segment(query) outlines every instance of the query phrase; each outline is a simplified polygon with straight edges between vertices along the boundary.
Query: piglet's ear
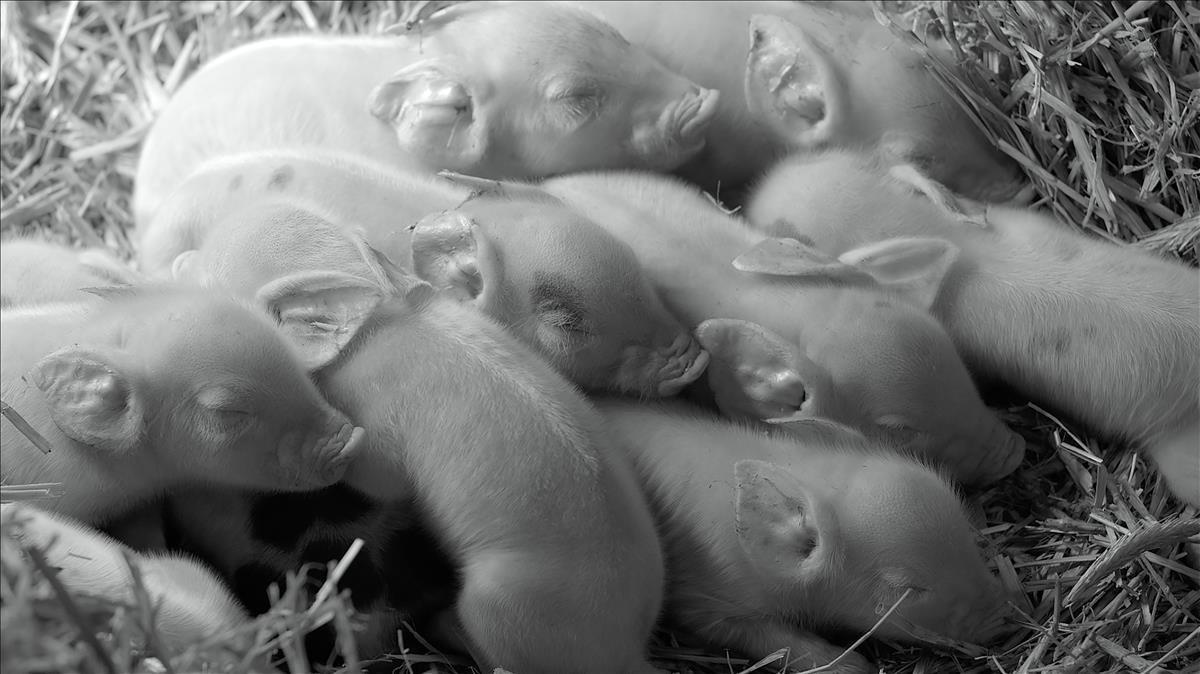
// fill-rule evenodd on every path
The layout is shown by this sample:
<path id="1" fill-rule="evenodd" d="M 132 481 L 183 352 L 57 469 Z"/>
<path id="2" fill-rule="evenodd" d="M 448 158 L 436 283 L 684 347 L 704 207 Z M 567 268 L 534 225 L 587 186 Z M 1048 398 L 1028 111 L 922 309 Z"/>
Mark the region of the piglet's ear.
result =
<path id="1" fill-rule="evenodd" d="M 840 261 L 854 266 L 870 275 L 880 284 L 898 292 L 912 303 L 926 309 L 931 307 L 936 299 L 944 278 L 958 257 L 959 249 L 951 242 L 938 238 L 898 237 L 877 242 L 847 251 L 839 257 Z"/>
<path id="2" fill-rule="evenodd" d="M 483 230 L 470 218 L 460 212 L 451 211 L 428 216 L 414 227 L 411 242 L 414 270 L 418 276 L 432 285 L 435 290 L 444 291 L 462 301 L 475 301 L 485 303 L 500 267 L 500 262 Z"/>
<path id="3" fill-rule="evenodd" d="M 827 387 L 828 376 L 801 352 L 800 347 L 756 323 L 733 319 L 708 319 L 696 328 L 697 339 L 710 356 L 707 377 L 718 407 L 725 415 L 736 418 L 770 419 L 809 416 Z"/>
<path id="4" fill-rule="evenodd" d="M 403 298 L 413 307 L 424 305 L 434 293 L 432 286 L 398 265 L 384 253 L 370 245 L 361 233 L 355 232 L 351 237 L 368 267 L 381 285 Z"/>
<path id="5" fill-rule="evenodd" d="M 780 17 L 771 15 L 754 15 L 750 21 L 750 49 L 747 61 L 744 84 L 746 101 L 751 114 L 789 142 L 801 148 L 812 149 L 829 142 L 846 116 L 843 85 L 824 48 L 802 28 Z"/>
<path id="6" fill-rule="evenodd" d="M 958 195 L 944 185 L 930 177 L 916 165 L 909 163 L 903 163 L 891 167 L 888 173 L 897 185 L 927 200 L 946 214 L 951 221 L 983 229 L 988 229 L 987 205 Z"/>
<path id="7" fill-rule="evenodd" d="M 486 120 L 481 117 L 465 80 L 457 74 L 460 70 L 451 59 L 438 58 L 419 61 L 396 72 L 386 81 L 376 86 L 369 96 L 367 104 L 372 116 L 394 127 L 400 148 L 433 167 L 470 170 L 481 161 L 486 151 Z"/>
<path id="8" fill-rule="evenodd" d="M 798 437 L 827 442 L 852 441 L 866 441 L 865 435 L 851 427 L 827 418 L 798 415 L 764 420 L 769 423 L 785 430 Z"/>
<path id="9" fill-rule="evenodd" d="M 258 291 L 256 299 L 277 322 L 285 336 L 297 349 L 302 363 L 309 371 L 318 370 L 335 360 L 384 298 L 384 293 L 378 284 L 351 274 L 329 271 L 312 271 L 293 274 L 270 282 Z"/>
<path id="10" fill-rule="evenodd" d="M 115 354 L 107 351 L 69 347 L 51 353 L 38 362 L 28 379 L 45 394 L 53 421 L 70 438 L 105 451 L 118 452 L 134 450 L 144 430 L 144 409 L 134 381 L 120 370 Z"/>
<path id="11" fill-rule="evenodd" d="M 473 191 L 468 199 L 492 197 L 513 200 L 524 200 L 562 204 L 563 202 L 545 190 L 538 184 L 527 182 L 488 179 L 447 170 L 438 171 L 438 176 L 460 186 L 469 188 Z"/>
<path id="12" fill-rule="evenodd" d="M 207 280 L 207 275 L 199 263 L 197 250 L 188 250 L 177 255 L 171 265 L 171 276 L 173 280 L 198 284 L 205 284 Z"/>
<path id="13" fill-rule="evenodd" d="M 792 238 L 770 238 L 762 241 L 733 260 L 733 266 L 741 271 L 773 275 L 834 280 L 865 279 L 866 275 L 852 265 L 847 264 L 816 248 Z"/>
<path id="14" fill-rule="evenodd" d="M 757 460 L 742 460 L 734 465 L 736 486 L 735 507 L 736 530 L 741 548 L 753 566 L 767 578 L 796 581 L 817 571 L 820 563 L 821 533 L 816 520 L 813 497 L 795 475 L 778 465 Z"/>

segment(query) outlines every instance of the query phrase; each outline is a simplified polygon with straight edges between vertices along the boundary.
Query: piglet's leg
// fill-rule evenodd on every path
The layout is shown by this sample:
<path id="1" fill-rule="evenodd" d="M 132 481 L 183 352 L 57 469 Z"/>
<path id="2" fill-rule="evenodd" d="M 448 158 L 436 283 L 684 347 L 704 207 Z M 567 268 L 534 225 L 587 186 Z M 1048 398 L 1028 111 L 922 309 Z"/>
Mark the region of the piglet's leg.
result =
<path id="1" fill-rule="evenodd" d="M 794 627 L 780 624 L 773 621 L 749 619 L 730 619 L 708 625 L 705 629 L 696 631 L 712 643 L 727 645 L 756 660 L 764 658 L 782 649 L 789 649 L 786 659 L 789 672 L 796 672 L 827 665 L 843 654 L 844 650 L 813 634 Z M 834 674 L 872 674 L 878 670 L 857 652 L 846 653 L 837 666 L 824 671 Z"/>

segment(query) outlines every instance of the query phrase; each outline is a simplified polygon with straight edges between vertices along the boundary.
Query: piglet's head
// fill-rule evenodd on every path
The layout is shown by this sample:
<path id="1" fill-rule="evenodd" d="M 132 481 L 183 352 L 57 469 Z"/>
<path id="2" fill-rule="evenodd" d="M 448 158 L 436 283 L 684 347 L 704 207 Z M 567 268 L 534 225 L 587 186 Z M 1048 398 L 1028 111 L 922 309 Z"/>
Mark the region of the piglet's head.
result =
<path id="1" fill-rule="evenodd" d="M 883 453 L 870 453 L 852 438 L 836 448 L 846 467 L 817 476 L 805 475 L 771 463 L 748 460 L 735 464 L 737 531 L 743 554 L 769 585 L 780 588 L 782 596 L 824 626 L 866 631 L 898 601 L 900 606 L 881 626 L 876 635 L 911 643 L 929 642 L 932 636 L 986 644 L 1002 626 L 1003 596 L 980 556 L 974 532 L 953 489 L 934 472 L 910 460 Z M 832 431 L 823 427 L 809 442 L 828 445 Z"/>
<path id="2" fill-rule="evenodd" d="M 673 395 L 702 374 L 709 358 L 687 329 L 668 312 L 645 276 L 631 249 L 556 199 L 528 186 L 516 186 L 515 192 L 493 192 L 469 201 L 456 210 L 428 217 L 415 227 L 412 240 L 413 269 L 433 286 L 474 304 L 544 355 L 559 371 L 581 387 L 647 396 Z"/>
<path id="3" fill-rule="evenodd" d="M 835 259 L 792 239 L 768 239 L 735 260 L 735 266 L 746 272 L 838 284 L 820 291 L 831 305 L 826 323 L 785 337 L 756 323 L 725 319 L 707 320 L 696 329 L 702 344 L 710 353 L 709 380 L 719 407 L 728 415 L 763 419 L 783 426 L 808 419 L 829 419 L 946 466 L 957 479 L 970 483 L 994 481 L 1015 469 L 1024 455 L 1024 440 L 1005 426 L 983 403 L 949 337 L 928 311 L 958 250 L 952 244 L 940 239 L 896 238 L 852 250 Z"/>
<path id="4" fill-rule="evenodd" d="M 340 480 L 356 450 L 363 432 L 322 398 L 306 372 L 331 360 L 347 339 L 346 333 L 299 339 L 300 349 L 288 343 L 267 316 L 235 300 L 200 288 L 162 287 L 123 291 L 109 300 L 122 319 L 109 342 L 68 347 L 46 356 L 31 373 L 30 381 L 44 392 L 53 420 L 69 437 L 107 453 L 139 453 L 173 479 L 275 490 L 303 490 L 324 486 Z M 369 304 L 370 291 L 357 306 Z"/>
<path id="5" fill-rule="evenodd" d="M 996 201 L 1013 199 L 1028 183 L 1014 162 L 998 152 L 923 64 L 921 54 L 869 18 L 857 19 L 839 41 L 826 41 L 804 28 L 777 16 L 757 15 L 750 22 L 751 45 L 745 76 L 745 99 L 754 118 L 772 130 L 780 140 L 801 153 L 828 148 L 874 148 L 890 162 L 914 164 L 955 191 L 974 198 Z"/>
<path id="6" fill-rule="evenodd" d="M 703 148 L 704 134 L 716 110 L 717 92 L 703 89 L 665 68 L 645 50 L 631 45 L 610 26 L 582 11 L 551 2 L 462 8 L 421 38 L 430 56 L 401 70 L 375 88 L 367 105 L 376 118 L 394 127 L 401 148 L 432 166 L 499 178 L 530 178 L 588 169 L 628 167 L 672 169 Z"/>

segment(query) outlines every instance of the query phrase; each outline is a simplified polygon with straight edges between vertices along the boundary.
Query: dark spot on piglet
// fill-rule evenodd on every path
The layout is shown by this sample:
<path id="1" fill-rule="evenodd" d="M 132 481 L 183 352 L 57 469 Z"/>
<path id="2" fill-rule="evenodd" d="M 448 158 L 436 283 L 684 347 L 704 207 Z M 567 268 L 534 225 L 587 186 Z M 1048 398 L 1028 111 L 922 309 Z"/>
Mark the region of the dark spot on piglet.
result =
<path id="1" fill-rule="evenodd" d="M 283 165 L 271 173 L 267 187 L 268 190 L 281 191 L 285 189 L 291 182 L 295 175 L 295 169 L 290 165 Z"/>
<path id="2" fill-rule="evenodd" d="M 1072 346 L 1073 338 L 1070 330 L 1064 326 L 1059 326 L 1047 331 L 1038 331 L 1034 333 L 1029 342 L 1030 351 L 1039 354 L 1052 355 L 1058 357 L 1064 356 Z"/>
<path id="3" fill-rule="evenodd" d="M 422 524 L 414 523 L 406 527 L 393 530 L 384 547 L 381 566 L 386 572 L 387 602 L 390 607 L 409 616 L 413 623 L 421 622 L 436 613 L 452 606 L 461 589 L 462 583 L 457 565 Z"/>
<path id="4" fill-rule="evenodd" d="M 292 549 L 297 545 L 302 535 L 319 520 L 333 524 L 342 524 L 359 520 L 371 512 L 373 506 L 369 500 L 359 492 L 341 483 L 323 489 L 309 492 L 283 493 L 260 496 L 255 499 L 251 509 L 251 532 L 256 539 L 282 549 Z"/>
<path id="5" fill-rule="evenodd" d="M 343 574 L 338 585 L 338 590 L 349 590 L 352 601 L 359 610 L 365 610 L 382 597 L 384 592 L 383 579 L 378 568 L 371 563 L 369 554 L 365 548 L 359 552 Z M 329 562 L 336 563 L 344 557 L 351 542 L 323 539 L 310 542 L 301 553 L 301 558 L 304 563 L 313 565 L 308 577 L 316 583 L 312 587 L 318 587 L 327 579 Z"/>
<path id="6" fill-rule="evenodd" d="M 231 193 L 238 191 L 241 187 L 243 183 L 243 178 L 240 174 L 233 177 L 229 183 L 227 191 Z"/>
<path id="7" fill-rule="evenodd" d="M 273 583 L 279 584 L 282 591 L 285 580 L 285 575 L 263 564 L 256 562 L 251 562 L 239 567 L 232 575 L 232 590 L 235 596 L 253 617 L 268 612 L 271 606 L 268 592 L 269 586 Z"/>

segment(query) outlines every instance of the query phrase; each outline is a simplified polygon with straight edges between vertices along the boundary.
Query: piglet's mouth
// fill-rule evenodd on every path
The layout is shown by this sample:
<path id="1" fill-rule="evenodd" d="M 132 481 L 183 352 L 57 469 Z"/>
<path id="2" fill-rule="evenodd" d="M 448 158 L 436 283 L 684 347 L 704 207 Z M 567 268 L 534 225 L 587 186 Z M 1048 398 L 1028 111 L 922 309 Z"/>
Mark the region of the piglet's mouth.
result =
<path id="1" fill-rule="evenodd" d="M 319 463 L 313 472 L 311 483 L 321 487 L 335 483 L 343 478 L 350 464 L 360 452 L 366 432 L 360 427 L 345 424 L 322 445 L 316 448 L 315 455 Z"/>
<path id="2" fill-rule="evenodd" d="M 658 395 L 664 397 L 675 395 L 688 385 L 698 379 L 706 370 L 710 360 L 710 356 L 708 352 L 702 349 L 698 341 L 689 337 L 681 354 L 670 359 L 669 364 L 662 373 L 663 377 L 658 384 Z"/>
<path id="3" fill-rule="evenodd" d="M 714 117 L 720 98 L 719 91 L 697 87 L 694 91 L 690 92 L 674 104 L 664 114 L 669 121 L 666 128 L 675 130 L 675 135 L 680 151 L 686 154 L 698 152 L 704 147 L 707 129 Z"/>

